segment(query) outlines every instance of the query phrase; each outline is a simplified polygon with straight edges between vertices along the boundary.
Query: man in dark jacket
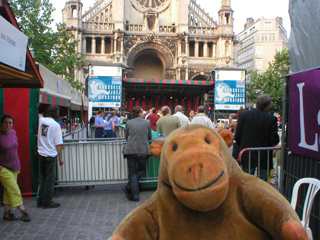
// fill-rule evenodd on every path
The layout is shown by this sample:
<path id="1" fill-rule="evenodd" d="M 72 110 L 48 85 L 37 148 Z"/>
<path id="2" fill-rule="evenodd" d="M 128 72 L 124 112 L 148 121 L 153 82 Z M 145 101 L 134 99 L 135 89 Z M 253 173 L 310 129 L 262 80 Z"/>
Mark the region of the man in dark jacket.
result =
<path id="1" fill-rule="evenodd" d="M 150 155 L 149 142 L 152 138 L 150 122 L 143 118 L 143 109 L 139 106 L 134 106 L 132 112 L 132 119 L 127 122 L 125 132 L 125 136 L 127 143 L 123 150 L 123 154 L 127 159 L 129 175 L 129 183 L 122 189 L 125 193 L 127 198 L 132 201 L 139 201 L 139 187 L 138 183 L 141 178 L 146 170 L 146 166 L 147 160 Z"/>
<path id="2" fill-rule="evenodd" d="M 236 142 L 239 146 L 240 150 L 247 148 L 258 147 L 272 147 L 279 143 L 279 139 L 277 121 L 276 117 L 268 113 L 270 106 L 272 100 L 269 95 L 266 94 L 258 96 L 256 104 L 257 104 L 257 108 L 247 111 L 242 112 L 239 116 L 235 137 Z M 249 155 L 247 151 L 242 155 L 241 164 L 244 171 L 253 174 L 257 166 L 258 168 L 258 159 L 260 159 L 260 169 L 258 169 L 258 173 L 260 173 L 260 178 L 267 181 L 270 169 L 273 169 L 272 151 L 261 151 L 259 155 L 257 151 L 253 151 L 251 154 L 251 162 L 249 167 Z"/>

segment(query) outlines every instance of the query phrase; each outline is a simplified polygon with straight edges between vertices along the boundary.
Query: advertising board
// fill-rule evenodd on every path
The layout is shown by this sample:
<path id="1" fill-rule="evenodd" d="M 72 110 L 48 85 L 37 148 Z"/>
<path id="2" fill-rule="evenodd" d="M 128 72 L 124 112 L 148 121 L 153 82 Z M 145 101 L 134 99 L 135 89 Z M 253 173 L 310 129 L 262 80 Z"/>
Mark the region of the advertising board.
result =
<path id="1" fill-rule="evenodd" d="M 218 69 L 214 71 L 215 87 L 215 110 L 238 110 L 241 106 L 245 108 L 245 79 L 246 73 L 244 69 Z"/>
<path id="2" fill-rule="evenodd" d="M 91 103 L 92 107 L 111 108 L 120 108 L 121 104 L 122 94 L 122 67 L 106 66 L 90 66 L 89 73 L 89 100 Z"/>
<path id="3" fill-rule="evenodd" d="M 320 69 L 311 70 L 294 74 L 290 77 L 290 145 L 290 152 L 314 159 L 320 160 L 320 142 L 319 138 L 320 134 L 320 94 L 319 96 L 320 88 Z"/>

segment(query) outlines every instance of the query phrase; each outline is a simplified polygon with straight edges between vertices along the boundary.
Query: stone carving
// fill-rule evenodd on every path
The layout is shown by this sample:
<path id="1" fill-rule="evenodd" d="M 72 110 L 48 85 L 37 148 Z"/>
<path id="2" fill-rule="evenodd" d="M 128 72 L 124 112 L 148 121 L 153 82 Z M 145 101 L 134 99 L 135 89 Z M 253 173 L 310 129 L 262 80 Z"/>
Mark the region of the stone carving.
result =
<path id="1" fill-rule="evenodd" d="M 146 41 L 150 42 L 154 42 L 156 38 L 156 34 L 154 32 L 146 36 Z"/>

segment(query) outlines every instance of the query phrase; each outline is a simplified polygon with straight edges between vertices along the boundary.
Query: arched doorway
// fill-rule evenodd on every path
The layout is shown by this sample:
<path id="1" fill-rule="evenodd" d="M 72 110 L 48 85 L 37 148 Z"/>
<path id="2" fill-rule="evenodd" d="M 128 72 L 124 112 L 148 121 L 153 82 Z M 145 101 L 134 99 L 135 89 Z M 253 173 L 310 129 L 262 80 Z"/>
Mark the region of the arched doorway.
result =
<path id="1" fill-rule="evenodd" d="M 144 50 L 137 56 L 134 62 L 133 75 L 134 78 L 151 78 L 160 79 L 165 78 L 165 70 L 162 58 L 162 56 L 158 53 L 152 50 Z"/>
<path id="2" fill-rule="evenodd" d="M 205 75 L 204 75 L 198 74 L 200 75 L 197 75 L 193 77 L 192 76 L 192 80 L 198 80 L 205 81 L 209 78 Z"/>

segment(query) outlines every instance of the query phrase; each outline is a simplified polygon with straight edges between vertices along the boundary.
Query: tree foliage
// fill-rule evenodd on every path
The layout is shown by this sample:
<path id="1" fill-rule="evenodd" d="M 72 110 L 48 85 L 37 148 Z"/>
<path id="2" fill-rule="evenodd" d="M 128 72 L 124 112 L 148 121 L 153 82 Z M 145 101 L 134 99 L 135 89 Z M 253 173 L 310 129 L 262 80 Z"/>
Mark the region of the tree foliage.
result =
<path id="1" fill-rule="evenodd" d="M 284 49 L 280 52 L 276 52 L 273 62 L 269 63 L 268 69 L 264 72 L 260 73 L 256 70 L 253 71 L 251 75 L 251 80 L 246 89 L 248 98 L 253 102 L 255 102 L 258 96 L 262 94 L 269 94 L 272 99 L 272 103 L 270 107 L 270 112 L 281 113 L 282 109 L 283 88 L 283 84 L 284 76 L 289 73 L 290 66 L 288 49 Z"/>
<path id="2" fill-rule="evenodd" d="M 75 40 L 74 36 L 71 32 L 66 30 L 65 24 L 58 24 L 57 29 L 56 38 L 58 39 L 58 43 L 54 45 L 51 57 L 52 61 L 53 59 L 53 64 L 48 66 L 48 68 L 58 75 L 64 76 L 66 80 L 70 82 L 74 88 L 81 89 L 81 85 L 79 81 L 75 81 L 74 70 L 75 67 L 80 67 L 83 63 L 81 55 L 76 53 L 76 49 L 78 45 L 79 40 Z"/>
<path id="3" fill-rule="evenodd" d="M 82 63 L 82 57 L 77 53 L 76 48 L 78 42 L 72 33 L 67 31 L 64 24 L 56 24 L 57 29 L 55 32 L 51 26 L 54 21 L 51 16 L 52 12 L 56 10 L 48 0 L 9 0 L 10 5 L 20 26 L 21 31 L 28 36 L 28 46 L 34 51 L 34 60 L 42 64 L 56 74 L 61 75 L 77 89 L 81 89 L 81 83 L 75 79 L 74 72 L 74 66 L 80 66 Z"/>

